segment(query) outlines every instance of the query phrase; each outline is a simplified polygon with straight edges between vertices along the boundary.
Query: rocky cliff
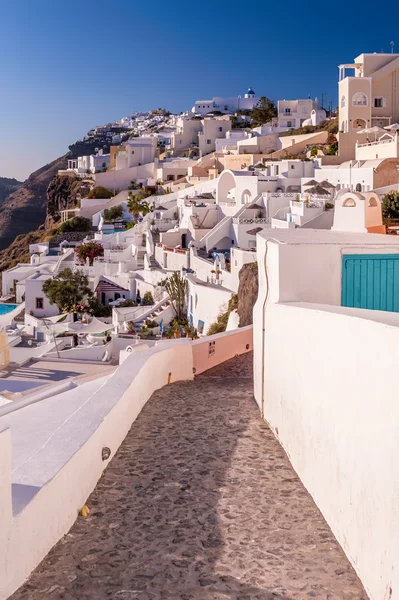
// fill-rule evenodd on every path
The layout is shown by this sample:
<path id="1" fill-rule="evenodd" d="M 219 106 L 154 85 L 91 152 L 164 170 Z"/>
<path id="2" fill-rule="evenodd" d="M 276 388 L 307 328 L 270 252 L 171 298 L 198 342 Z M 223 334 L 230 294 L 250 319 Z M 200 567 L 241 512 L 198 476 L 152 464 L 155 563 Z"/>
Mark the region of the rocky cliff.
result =
<path id="1" fill-rule="evenodd" d="M 84 197 L 89 191 L 89 187 L 85 187 L 81 180 L 73 176 L 64 175 L 62 176 L 56 176 L 51 180 L 47 190 L 47 212 L 45 225 L 48 227 L 54 225 L 59 219 L 59 212 L 66 209 L 74 208 L 78 206 L 78 200 L 80 196 Z"/>
<path id="2" fill-rule="evenodd" d="M 0 204 L 0 250 L 8 247 L 15 239 L 19 235 L 34 231 L 45 222 L 47 211 L 47 190 L 51 181 L 58 170 L 66 167 L 66 155 L 59 158 L 31 174 L 29 178 L 23 183 L 16 186 L 14 190 L 7 194 Z"/>
<path id="3" fill-rule="evenodd" d="M 258 266 L 256 262 L 244 265 L 241 269 L 239 273 L 238 305 L 237 310 L 239 317 L 239 326 L 242 327 L 253 324 L 253 308 L 257 299 L 258 293 Z"/>

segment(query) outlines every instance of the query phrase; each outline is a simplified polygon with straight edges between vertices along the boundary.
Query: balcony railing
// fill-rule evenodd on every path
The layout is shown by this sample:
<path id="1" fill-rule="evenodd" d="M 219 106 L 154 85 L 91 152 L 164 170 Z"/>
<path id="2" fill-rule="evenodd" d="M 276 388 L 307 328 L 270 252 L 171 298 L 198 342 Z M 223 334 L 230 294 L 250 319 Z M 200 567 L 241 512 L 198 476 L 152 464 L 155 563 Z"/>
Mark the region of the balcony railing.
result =
<path id="1" fill-rule="evenodd" d="M 268 223 L 268 219 L 266 218 L 248 218 L 234 217 L 233 219 L 233 223 L 236 224 L 263 224 Z"/>

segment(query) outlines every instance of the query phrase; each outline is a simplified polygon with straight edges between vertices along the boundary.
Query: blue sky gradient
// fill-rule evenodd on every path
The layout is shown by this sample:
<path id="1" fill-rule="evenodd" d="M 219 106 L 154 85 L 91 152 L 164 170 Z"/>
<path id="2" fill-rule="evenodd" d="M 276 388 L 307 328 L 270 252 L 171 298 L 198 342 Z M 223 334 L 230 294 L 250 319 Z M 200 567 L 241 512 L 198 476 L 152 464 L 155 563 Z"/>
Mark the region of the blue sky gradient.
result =
<path id="1" fill-rule="evenodd" d="M 381 20 L 375 16 L 376 5 L 369 2 L 284 2 L 243 3 L 231 0 L 227 3 L 204 0 L 200 2 L 174 1 L 103 0 L 69 3 L 58 0 L 0 0 L 0 175 L 25 179 L 31 172 L 65 153 L 69 144 L 80 138 L 92 127 L 127 115 L 134 111 L 163 107 L 175 112 L 190 109 L 196 99 L 243 94 L 250 85 L 258 95 L 266 95 L 274 100 L 314 97 L 324 95 L 336 105 L 338 64 L 351 61 L 361 52 L 390 52 L 390 41 L 394 40 L 399 52 L 399 35 L 398 31 L 399 3 L 391 3 Z"/>

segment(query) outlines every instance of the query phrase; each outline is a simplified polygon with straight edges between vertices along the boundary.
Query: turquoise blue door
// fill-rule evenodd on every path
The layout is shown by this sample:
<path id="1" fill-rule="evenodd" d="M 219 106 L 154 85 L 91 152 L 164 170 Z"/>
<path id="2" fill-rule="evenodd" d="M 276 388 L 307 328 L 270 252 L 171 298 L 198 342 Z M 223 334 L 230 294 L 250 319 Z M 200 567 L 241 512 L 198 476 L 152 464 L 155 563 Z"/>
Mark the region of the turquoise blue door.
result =
<path id="1" fill-rule="evenodd" d="M 399 255 L 391 255 L 373 254 L 371 255 L 344 255 L 342 267 L 342 306 L 370 309 L 395 312 L 399 312 Z"/>

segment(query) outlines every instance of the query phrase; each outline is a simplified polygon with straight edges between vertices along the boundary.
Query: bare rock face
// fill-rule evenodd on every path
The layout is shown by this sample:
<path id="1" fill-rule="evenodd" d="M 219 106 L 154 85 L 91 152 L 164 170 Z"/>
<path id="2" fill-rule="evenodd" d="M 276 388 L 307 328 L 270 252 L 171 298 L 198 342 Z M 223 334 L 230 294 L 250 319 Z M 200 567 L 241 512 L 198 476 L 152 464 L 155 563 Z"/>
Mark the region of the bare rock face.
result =
<path id="1" fill-rule="evenodd" d="M 237 310 L 239 317 L 239 326 L 244 327 L 253 324 L 253 310 L 258 294 L 258 266 L 256 262 L 244 265 L 239 272 L 238 306 Z"/>
<path id="2" fill-rule="evenodd" d="M 72 175 L 55 175 L 52 180 L 51 180 L 47 190 L 47 205 L 46 228 L 54 225 L 60 218 L 59 213 L 63 210 L 74 208 L 78 206 L 78 194 L 81 194 L 84 189 L 87 194 L 90 188 L 85 188 L 80 179 Z"/>

